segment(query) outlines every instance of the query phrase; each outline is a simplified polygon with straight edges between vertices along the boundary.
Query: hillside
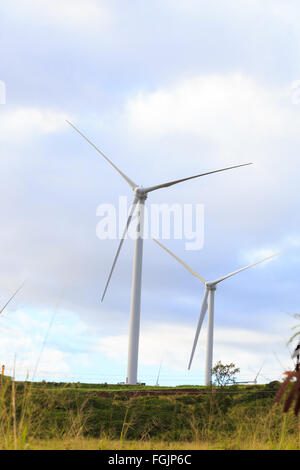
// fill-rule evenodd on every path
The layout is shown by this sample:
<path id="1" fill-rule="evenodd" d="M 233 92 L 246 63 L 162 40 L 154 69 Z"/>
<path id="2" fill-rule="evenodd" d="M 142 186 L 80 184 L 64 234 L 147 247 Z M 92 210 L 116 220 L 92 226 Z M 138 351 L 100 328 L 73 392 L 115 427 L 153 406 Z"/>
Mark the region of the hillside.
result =
<path id="1" fill-rule="evenodd" d="M 12 382 L 6 379 L 1 387 L 1 420 L 3 427 L 2 449 L 14 445 L 22 446 L 35 442 L 70 439 L 100 439 L 173 443 L 177 442 L 202 443 L 209 442 L 214 445 L 227 446 L 238 446 L 247 441 L 267 442 L 276 449 L 285 435 L 293 442 L 292 446 L 299 447 L 298 420 L 291 412 L 283 415 L 281 407 L 274 404 L 274 397 L 278 388 L 278 381 L 265 385 L 235 385 L 227 387 L 156 387 L 98 384 L 79 384 Z"/>

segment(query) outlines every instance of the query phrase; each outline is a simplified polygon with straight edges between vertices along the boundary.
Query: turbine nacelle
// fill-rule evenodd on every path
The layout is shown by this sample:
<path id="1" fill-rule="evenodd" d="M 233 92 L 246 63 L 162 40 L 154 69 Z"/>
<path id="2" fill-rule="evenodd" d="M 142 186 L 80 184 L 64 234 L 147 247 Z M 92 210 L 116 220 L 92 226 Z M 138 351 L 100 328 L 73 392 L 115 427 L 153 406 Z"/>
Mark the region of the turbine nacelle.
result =
<path id="1" fill-rule="evenodd" d="M 138 200 L 146 200 L 147 198 L 147 190 L 141 186 L 140 187 L 136 187 L 133 191 L 134 191 L 135 198 Z"/>
<path id="2" fill-rule="evenodd" d="M 216 288 L 216 283 L 212 282 L 207 282 L 206 281 L 205 286 L 209 291 L 215 291 L 217 287 Z"/>

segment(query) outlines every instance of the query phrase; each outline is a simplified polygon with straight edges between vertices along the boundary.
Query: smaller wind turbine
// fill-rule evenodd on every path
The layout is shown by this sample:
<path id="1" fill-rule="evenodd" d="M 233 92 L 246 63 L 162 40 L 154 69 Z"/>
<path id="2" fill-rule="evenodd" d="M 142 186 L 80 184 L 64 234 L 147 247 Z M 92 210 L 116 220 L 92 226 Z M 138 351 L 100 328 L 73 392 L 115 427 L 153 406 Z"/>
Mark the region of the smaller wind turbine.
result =
<path id="1" fill-rule="evenodd" d="M 268 257 L 237 270 L 227 275 L 212 281 L 207 281 L 174 254 L 161 243 L 154 239 L 153 240 L 158 244 L 190 272 L 194 276 L 204 284 L 205 290 L 198 323 L 188 367 L 189 370 L 192 363 L 200 332 L 201 327 L 206 313 L 208 309 L 208 320 L 207 341 L 206 362 L 205 381 L 205 385 L 210 385 L 212 380 L 212 370 L 213 348 L 213 339 L 214 317 L 214 295 L 218 284 L 226 279 L 247 269 L 270 259 L 278 255 L 279 253 L 274 254 Z"/>
<path id="2" fill-rule="evenodd" d="M 162 364 L 163 360 L 161 360 L 159 368 L 156 382 L 156 386 L 159 386 L 159 380 Z"/>
<path id="3" fill-rule="evenodd" d="M 257 383 L 257 379 L 260 374 L 263 367 L 264 363 L 263 363 L 255 377 L 253 381 L 248 381 L 250 380 L 246 381 L 234 381 L 234 384 L 248 384 L 252 383 L 256 385 Z"/>

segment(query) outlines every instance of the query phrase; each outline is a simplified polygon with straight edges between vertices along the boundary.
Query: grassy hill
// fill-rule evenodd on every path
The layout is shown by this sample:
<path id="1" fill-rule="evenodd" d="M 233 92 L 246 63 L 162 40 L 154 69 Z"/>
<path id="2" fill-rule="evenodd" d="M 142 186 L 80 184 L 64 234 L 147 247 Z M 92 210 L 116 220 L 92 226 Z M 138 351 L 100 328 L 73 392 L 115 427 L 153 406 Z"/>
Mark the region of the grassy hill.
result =
<path id="1" fill-rule="evenodd" d="M 127 446 L 158 445 L 162 448 L 169 448 L 173 445 L 215 448 L 300 448 L 299 437 L 299 419 L 291 413 L 283 414 L 281 406 L 274 404 L 274 397 L 279 385 L 277 381 L 266 385 L 236 385 L 224 387 L 152 387 L 102 384 L 13 382 L 7 380 L 2 383 L 0 390 L 0 415 L 2 426 L 2 433 L 0 439 L 0 448 L 47 448 L 63 446 L 63 442 L 68 442 L 68 449 L 76 442 L 99 445 L 105 441 L 105 448 L 111 448 L 109 443 L 116 448 Z"/>

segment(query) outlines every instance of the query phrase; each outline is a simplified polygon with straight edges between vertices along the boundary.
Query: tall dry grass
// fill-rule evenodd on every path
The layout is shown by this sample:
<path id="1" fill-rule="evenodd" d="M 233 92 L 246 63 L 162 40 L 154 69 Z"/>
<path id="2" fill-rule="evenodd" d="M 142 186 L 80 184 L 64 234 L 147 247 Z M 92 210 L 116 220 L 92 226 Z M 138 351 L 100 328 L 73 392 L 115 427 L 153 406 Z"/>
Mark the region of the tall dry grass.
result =
<path id="1" fill-rule="evenodd" d="M 73 439 L 78 439 L 84 434 L 85 424 L 88 418 L 88 413 L 84 409 L 86 400 L 78 402 L 77 401 L 67 402 L 67 412 L 65 413 L 63 423 L 58 420 L 53 420 L 52 415 L 59 406 L 61 401 L 65 407 L 64 391 L 63 387 L 59 392 L 53 393 L 47 391 L 46 386 L 40 390 L 36 390 L 33 383 L 25 382 L 18 384 L 12 379 L 0 377 L 0 450 L 23 450 L 31 447 L 31 442 L 40 440 L 42 436 L 47 435 L 50 442 L 52 438 L 62 441 Z"/>
<path id="2" fill-rule="evenodd" d="M 139 439 L 127 439 L 128 431 L 135 428 L 135 415 L 131 413 L 135 403 L 131 400 L 124 404 L 123 424 L 118 438 L 113 438 L 109 428 L 99 430 L 99 437 L 95 438 L 88 437 L 87 426 L 90 411 L 86 406 L 87 399 L 79 400 L 68 398 L 64 388 L 54 391 L 48 390 L 46 386 L 37 388 L 31 383 L 27 382 L 20 384 L 6 378 L 0 385 L 0 450 L 16 449 L 87 449 L 113 450 L 118 449 L 144 449 L 171 450 L 182 449 L 219 450 L 226 449 L 237 450 L 241 449 L 258 450 L 300 450 L 300 416 L 296 417 L 293 412 L 283 413 L 281 407 L 275 404 L 265 410 L 261 405 L 258 409 L 244 405 L 231 407 L 225 415 L 221 408 L 216 408 L 216 399 L 213 395 L 205 419 L 205 425 L 200 425 L 195 416 L 193 407 L 188 405 L 184 408 L 190 428 L 192 438 L 187 441 L 179 438 L 172 441 L 156 437 L 152 434 L 147 421 Z M 64 407 L 63 421 L 59 414 L 60 407 Z M 176 427 L 176 415 L 170 417 Z"/>

